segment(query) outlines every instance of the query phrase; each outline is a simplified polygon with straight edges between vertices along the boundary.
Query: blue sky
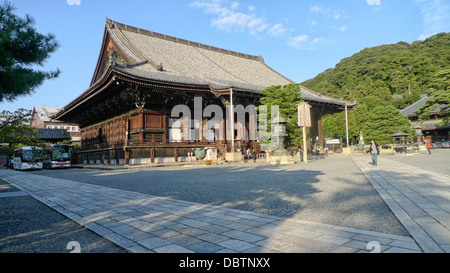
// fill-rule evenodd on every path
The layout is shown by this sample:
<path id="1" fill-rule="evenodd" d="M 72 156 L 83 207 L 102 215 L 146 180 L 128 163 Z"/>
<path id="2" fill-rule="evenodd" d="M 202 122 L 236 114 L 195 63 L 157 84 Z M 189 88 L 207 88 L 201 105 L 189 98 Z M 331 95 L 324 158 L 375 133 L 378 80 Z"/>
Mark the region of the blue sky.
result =
<path id="1" fill-rule="evenodd" d="M 294 1 L 242 0 L 133 0 L 127 1 L 109 0 L 11 0 L 16 8 L 16 14 L 21 16 L 28 14 L 35 18 L 38 31 L 42 33 L 53 33 L 61 46 L 49 59 L 42 69 L 47 71 L 59 68 L 62 72 L 59 78 L 47 81 L 30 96 L 21 97 L 12 103 L 0 103 L 0 109 L 13 111 L 19 108 L 32 109 L 34 105 L 63 107 L 87 89 L 94 71 L 101 45 L 106 17 L 125 24 L 218 47 L 253 55 L 262 55 L 268 65 L 295 82 L 301 82 L 311 78 L 329 68 L 333 68 L 342 58 L 348 57 L 367 47 L 396 43 L 400 41 L 411 43 L 440 32 L 450 32 L 450 1 L 446 0 L 298 0 Z"/>

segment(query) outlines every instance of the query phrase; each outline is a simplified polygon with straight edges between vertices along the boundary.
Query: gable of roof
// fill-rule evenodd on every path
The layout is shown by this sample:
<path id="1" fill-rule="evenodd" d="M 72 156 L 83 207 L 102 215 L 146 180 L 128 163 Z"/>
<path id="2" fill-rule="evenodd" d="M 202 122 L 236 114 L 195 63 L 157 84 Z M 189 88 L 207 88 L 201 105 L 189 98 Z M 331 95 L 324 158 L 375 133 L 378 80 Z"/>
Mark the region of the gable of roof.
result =
<path id="1" fill-rule="evenodd" d="M 51 116 L 52 116 L 62 109 L 58 107 L 39 106 L 35 106 L 34 109 L 35 114 L 37 114 L 42 122 L 46 121 L 50 121 L 52 120 Z"/>

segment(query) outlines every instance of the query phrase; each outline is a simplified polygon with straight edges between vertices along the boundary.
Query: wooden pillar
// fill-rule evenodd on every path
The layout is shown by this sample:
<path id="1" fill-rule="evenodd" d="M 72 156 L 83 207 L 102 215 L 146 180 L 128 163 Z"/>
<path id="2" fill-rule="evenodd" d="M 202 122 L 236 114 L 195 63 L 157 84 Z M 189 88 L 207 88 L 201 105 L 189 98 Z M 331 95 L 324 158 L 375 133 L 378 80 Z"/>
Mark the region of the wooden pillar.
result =
<path id="1" fill-rule="evenodd" d="M 128 148 L 124 148 L 125 154 L 125 165 L 129 165 L 129 161 L 130 159 L 129 154 L 129 150 Z"/>
<path id="2" fill-rule="evenodd" d="M 322 117 L 320 117 L 320 119 L 318 121 L 318 130 L 319 142 L 321 146 L 325 146 L 322 144 L 324 143 L 322 131 Z"/>
<path id="3" fill-rule="evenodd" d="M 346 143 L 347 147 L 346 145 L 347 149 L 349 146 L 349 135 L 348 130 L 349 132 L 348 127 L 348 108 L 346 104 L 345 106 L 345 112 L 346 128 Z"/>
<path id="4" fill-rule="evenodd" d="M 176 147 L 174 152 L 175 158 L 175 162 L 178 162 L 179 160 L 179 149 L 177 148 Z"/>
<path id="5" fill-rule="evenodd" d="M 307 132 L 306 127 L 302 127 L 303 139 L 303 151 L 304 149 L 303 153 L 304 163 L 308 163 L 308 161 L 307 154 L 308 156 L 307 147 Z"/>
<path id="6" fill-rule="evenodd" d="M 151 148 L 151 163 L 155 163 L 155 149 L 153 148 Z"/>
<path id="7" fill-rule="evenodd" d="M 143 106 L 139 106 L 138 115 L 139 116 L 138 119 L 139 137 L 140 142 L 143 143 L 144 137 L 145 119 L 144 111 Z"/>
<path id="8" fill-rule="evenodd" d="M 163 130 L 164 128 L 163 139 L 164 144 L 168 139 L 169 133 L 168 135 L 167 119 L 168 121 L 167 115 L 162 115 L 161 118 L 161 120 L 162 118 L 161 123 Z"/>
<path id="9" fill-rule="evenodd" d="M 123 128 L 125 131 L 125 138 L 124 145 L 126 146 L 128 145 L 128 141 L 130 138 L 130 120 L 129 118 L 127 119 L 126 120 L 124 124 L 125 128 Z"/>

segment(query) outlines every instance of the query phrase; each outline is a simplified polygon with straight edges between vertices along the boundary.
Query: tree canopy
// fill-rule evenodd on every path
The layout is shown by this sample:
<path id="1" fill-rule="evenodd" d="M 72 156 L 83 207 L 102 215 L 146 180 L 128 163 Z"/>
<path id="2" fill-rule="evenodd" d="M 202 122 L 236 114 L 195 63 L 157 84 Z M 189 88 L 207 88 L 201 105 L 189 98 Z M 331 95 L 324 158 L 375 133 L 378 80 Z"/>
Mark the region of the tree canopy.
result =
<path id="1" fill-rule="evenodd" d="M 450 68 L 440 70 L 440 71 L 433 75 L 432 79 L 428 87 L 429 87 L 427 94 L 431 97 L 419 111 L 422 119 L 428 118 L 431 112 L 438 107 L 441 108 L 441 115 L 443 119 L 441 126 L 446 124 L 450 122 Z"/>
<path id="2" fill-rule="evenodd" d="M 322 132 L 325 137 L 329 137 L 346 139 L 346 129 L 345 116 L 345 112 L 342 111 L 337 113 L 324 115 L 322 119 Z M 358 125 L 356 116 L 355 111 L 348 111 L 348 117 L 349 139 L 354 141 L 358 139 L 359 135 L 360 129 Z"/>
<path id="3" fill-rule="evenodd" d="M 402 117 L 398 109 L 402 109 L 419 100 L 422 94 L 427 94 L 432 97 L 419 112 L 422 119 L 427 118 L 434 109 L 439 106 L 442 110 L 441 115 L 445 118 L 440 125 L 448 124 L 450 116 L 449 108 L 450 94 L 450 33 L 441 33 L 430 37 L 423 41 L 417 41 L 410 44 L 404 42 L 388 45 L 383 45 L 364 49 L 350 57 L 342 59 L 334 68 L 327 70 L 313 78 L 302 83 L 302 85 L 329 96 L 344 99 L 350 101 L 355 100 L 359 103 L 354 110 L 349 111 L 349 137 L 355 139 L 355 130 L 362 130 L 367 137 L 376 139 L 380 143 L 386 143 L 392 140 L 388 136 L 401 130 L 406 133 L 410 133 L 407 117 Z M 345 123 L 345 118 L 341 113 L 324 116 L 323 123 L 324 137 L 340 136 L 345 137 L 341 127 Z M 357 125 L 352 124 L 354 114 Z"/>
<path id="4" fill-rule="evenodd" d="M 22 109 L 22 108 L 13 112 L 7 111 L 2 111 L 0 114 L 0 143 L 7 143 L 10 145 L 6 149 L 10 154 L 16 148 L 21 145 L 34 146 L 43 146 L 43 141 L 39 138 L 38 130 L 34 127 L 30 125 L 32 118 L 32 110 Z"/>
<path id="5" fill-rule="evenodd" d="M 31 94 L 36 88 L 42 84 L 44 80 L 56 78 L 60 72 L 59 70 L 47 72 L 34 69 L 36 66 L 42 67 L 51 54 L 59 47 L 54 35 L 50 34 L 44 35 L 38 32 L 33 26 L 35 23 L 34 19 L 27 15 L 23 19 L 13 13 L 15 7 L 8 2 L 6 2 L 0 6 L 0 102 L 7 101 L 13 101 L 18 97 Z"/>
<path id="6" fill-rule="evenodd" d="M 265 96 L 260 99 L 261 104 L 267 106 L 267 112 L 268 132 L 270 132 L 271 112 L 271 107 L 275 105 L 279 106 L 280 115 L 287 121 L 286 128 L 286 132 L 288 135 L 285 139 L 284 145 L 288 145 L 298 146 L 302 144 L 302 129 L 297 124 L 298 120 L 297 111 L 297 105 L 302 101 L 300 89 L 298 84 L 289 84 L 284 86 L 271 86 L 263 90 L 262 93 Z"/>
<path id="7" fill-rule="evenodd" d="M 425 93 L 434 79 L 434 75 L 441 70 L 450 66 L 450 33 L 441 33 L 430 37 L 423 41 L 417 41 L 410 44 L 403 42 L 387 45 L 383 45 L 364 49 L 350 57 L 342 59 L 334 68 L 326 70 L 315 77 L 302 83 L 302 85 L 329 96 L 349 100 L 355 100 L 359 102 L 367 96 L 375 96 L 401 109 L 420 99 L 420 95 Z"/>
<path id="8" fill-rule="evenodd" d="M 372 112 L 370 112 L 369 117 L 367 121 L 362 130 L 364 135 L 366 139 L 374 139 L 380 144 L 386 144 L 392 142 L 392 135 L 400 131 L 404 132 L 402 133 L 412 134 L 412 132 L 408 118 L 392 105 L 385 106 L 378 106 L 374 108 Z"/>

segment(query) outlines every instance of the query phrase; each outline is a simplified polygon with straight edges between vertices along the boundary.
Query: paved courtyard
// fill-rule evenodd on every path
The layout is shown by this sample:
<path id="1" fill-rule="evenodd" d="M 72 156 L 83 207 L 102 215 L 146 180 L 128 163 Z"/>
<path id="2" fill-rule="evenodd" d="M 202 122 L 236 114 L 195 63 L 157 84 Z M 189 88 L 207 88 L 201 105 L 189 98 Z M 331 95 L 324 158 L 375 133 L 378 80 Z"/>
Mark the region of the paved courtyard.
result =
<path id="1" fill-rule="evenodd" d="M 312 160 L 307 164 L 301 164 L 282 166 L 273 166 L 262 163 L 233 164 L 211 167 L 196 167 L 192 166 L 117 170 L 54 170 L 35 172 L 36 174 L 75 181 L 168 198 L 247 211 L 269 215 L 374 231 L 399 235 L 408 235 L 408 233 L 387 206 L 355 163 L 350 157 L 332 157 L 322 160 Z"/>
<path id="2" fill-rule="evenodd" d="M 29 195 L 91 231 L 130 252 L 367 252 L 373 244 L 382 252 L 450 252 L 450 238 L 449 227 L 450 181 L 448 175 L 422 169 L 382 156 L 378 167 L 369 166 L 370 156 L 363 156 L 329 158 L 304 164 L 287 166 L 267 166 L 263 164 L 233 165 L 214 167 L 175 167 L 108 171 L 94 170 L 63 170 L 32 172 L 0 171 L 0 178 L 23 191 L 17 195 Z"/>

